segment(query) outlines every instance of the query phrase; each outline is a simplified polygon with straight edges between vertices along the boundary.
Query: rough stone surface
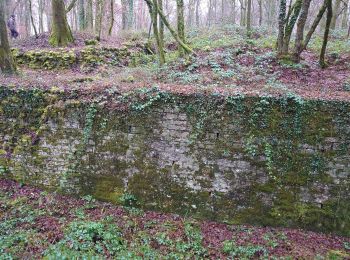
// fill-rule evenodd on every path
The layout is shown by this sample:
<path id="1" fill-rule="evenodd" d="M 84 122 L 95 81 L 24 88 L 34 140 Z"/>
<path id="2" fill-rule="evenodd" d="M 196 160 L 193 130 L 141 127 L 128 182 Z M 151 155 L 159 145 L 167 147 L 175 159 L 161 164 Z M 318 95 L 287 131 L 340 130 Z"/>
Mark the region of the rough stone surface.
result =
<path id="1" fill-rule="evenodd" d="M 175 106 L 166 104 L 158 104 L 144 113 L 122 113 L 97 110 L 90 132 L 86 126 L 87 111 L 80 107 L 65 109 L 60 116 L 56 113 L 49 115 L 36 140 L 28 134 L 30 123 L 23 119 L 2 115 L 0 138 L 3 150 L 19 134 L 10 128 L 21 122 L 25 137 L 18 141 L 10 156 L 0 162 L 3 169 L 7 169 L 11 177 L 53 189 L 76 193 L 91 194 L 101 199 L 118 203 L 122 194 L 130 193 L 136 196 L 141 206 L 152 209 L 175 212 L 224 221 L 274 225 L 298 226 L 350 234 L 348 220 L 350 205 L 349 181 L 350 177 L 349 132 L 348 118 L 343 118 L 342 129 L 338 129 L 335 120 L 343 117 L 330 112 L 320 124 L 317 110 L 305 116 L 301 137 L 295 140 L 288 136 L 282 129 L 282 119 L 295 116 L 283 112 L 276 120 L 275 127 L 251 129 L 245 125 L 247 119 L 239 120 L 240 114 L 225 108 L 217 115 L 207 118 L 204 126 L 198 129 L 199 117 Z M 272 139 L 271 148 L 264 141 Z M 293 150 L 288 158 L 288 144 Z"/>

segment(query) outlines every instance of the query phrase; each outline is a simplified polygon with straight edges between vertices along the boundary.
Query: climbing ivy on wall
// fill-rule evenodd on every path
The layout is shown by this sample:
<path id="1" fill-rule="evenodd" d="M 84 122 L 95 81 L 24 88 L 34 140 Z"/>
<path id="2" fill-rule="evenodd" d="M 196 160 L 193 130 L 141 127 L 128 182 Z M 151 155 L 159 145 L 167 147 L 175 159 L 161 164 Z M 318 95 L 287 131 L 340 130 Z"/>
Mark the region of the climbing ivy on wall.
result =
<path id="1" fill-rule="evenodd" d="M 9 168 L 13 168 L 11 157 L 19 155 L 23 149 L 29 150 L 33 155 L 42 135 L 46 130 L 48 118 L 63 118 L 67 110 L 82 114 L 83 129 L 78 139 L 78 144 L 67 159 L 69 163 L 68 169 L 61 174 L 60 185 L 64 191 L 72 189 L 72 179 L 79 179 L 83 173 L 80 168 L 92 135 L 107 128 L 109 123 L 106 118 L 112 113 L 109 109 L 117 109 L 119 114 L 139 116 L 140 120 L 147 115 L 152 115 L 157 108 L 166 107 L 176 109 L 186 114 L 192 128 L 190 136 L 190 145 L 194 147 L 199 143 L 205 141 L 208 133 L 216 132 L 217 138 L 215 152 L 219 156 L 229 156 L 236 151 L 231 145 L 235 140 L 220 140 L 221 128 L 230 125 L 234 126 L 234 138 L 242 141 L 242 150 L 238 151 L 255 167 L 266 172 L 268 179 L 263 183 L 252 183 L 249 200 L 245 203 L 250 206 L 235 214 L 235 221 L 274 225 L 318 226 L 325 230 L 339 229 L 345 225 L 345 230 L 349 230 L 349 200 L 344 196 L 349 188 L 349 183 L 340 183 L 337 187 L 332 183 L 327 172 L 333 159 L 348 156 L 350 145 L 350 104 L 345 102 L 310 100 L 304 100 L 296 95 L 290 94 L 280 98 L 266 97 L 248 97 L 243 95 L 223 96 L 218 94 L 206 95 L 202 94 L 184 95 L 171 94 L 155 86 L 118 95 L 106 100 L 98 96 L 89 100 L 78 99 L 80 94 L 72 92 L 64 93 L 56 90 L 0 88 L 0 117 L 11 123 L 0 122 L 1 137 L 0 152 L 0 175 L 9 174 Z M 316 205 L 303 200 L 301 196 L 302 189 L 306 187 L 313 191 L 315 196 L 320 192 L 317 188 L 318 183 L 329 186 L 333 199 Z M 260 195 L 268 193 L 275 197 L 271 207 L 263 205 Z M 341 146 L 330 150 L 328 138 L 338 138 Z M 229 196 L 217 194 L 225 200 L 233 200 Z M 12 136 L 6 141 L 4 135 Z M 216 122 L 223 122 L 219 126 Z"/>
<path id="2" fill-rule="evenodd" d="M 69 155 L 68 160 L 70 162 L 68 167 L 66 171 L 62 173 L 62 177 L 60 180 L 60 188 L 65 190 L 70 189 L 71 184 L 75 182 L 71 180 L 75 177 L 79 177 L 78 168 L 85 153 L 91 136 L 97 111 L 97 107 L 95 103 L 91 103 L 86 109 L 85 124 L 83 131 L 82 140 L 79 140 L 79 144 L 77 148 Z"/>

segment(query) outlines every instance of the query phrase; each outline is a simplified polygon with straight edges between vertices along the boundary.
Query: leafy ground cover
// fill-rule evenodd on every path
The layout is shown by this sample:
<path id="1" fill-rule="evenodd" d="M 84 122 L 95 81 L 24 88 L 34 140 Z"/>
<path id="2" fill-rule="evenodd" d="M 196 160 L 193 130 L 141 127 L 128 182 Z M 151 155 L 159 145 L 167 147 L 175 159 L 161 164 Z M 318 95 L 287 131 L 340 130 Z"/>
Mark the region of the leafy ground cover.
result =
<path id="1" fill-rule="evenodd" d="M 188 33 L 188 40 L 193 47 L 197 55 L 184 59 L 179 59 L 176 50 L 176 44 L 167 39 L 167 51 L 166 55 L 167 63 L 162 69 L 158 67 L 156 54 L 147 53 L 141 54 L 130 66 L 118 67 L 102 64 L 95 66 L 90 70 L 83 70 L 78 67 L 59 70 L 34 70 L 22 65 L 19 76 L 9 77 L 0 76 L 0 85 L 4 86 L 25 87 L 57 88 L 63 91 L 79 90 L 87 95 L 95 96 L 97 92 L 102 93 L 109 89 L 122 93 L 139 88 L 151 88 L 156 86 L 162 90 L 180 93 L 197 93 L 259 95 L 269 95 L 278 96 L 288 94 L 298 95 L 305 98 L 350 101 L 350 55 L 349 51 L 350 43 L 349 39 L 339 37 L 336 31 L 331 37 L 327 56 L 328 67 L 322 70 L 318 64 L 318 55 L 321 37 L 317 36 L 310 44 L 310 49 L 303 53 L 301 64 L 296 64 L 287 59 L 278 61 L 274 48 L 275 36 L 266 31 L 255 31 L 252 39 L 246 39 L 243 31 L 237 27 L 225 27 L 202 31 L 192 31 Z M 110 45 L 119 46 L 126 42 L 131 45 L 136 44 L 142 39 L 142 35 L 130 35 L 113 42 L 106 40 L 96 44 L 100 46 Z M 28 49 L 35 44 L 35 40 L 44 49 L 47 40 L 44 35 L 38 39 L 29 39 L 16 43 L 17 48 Z M 84 35 L 77 35 L 76 45 L 71 48 L 81 48 L 90 36 Z"/>
<path id="2" fill-rule="evenodd" d="M 225 224 L 197 220 L 172 214 L 166 214 L 154 212 L 146 212 L 133 207 L 135 201 L 133 195 L 125 195 L 121 201 L 124 206 L 118 206 L 107 203 L 96 201 L 91 197 L 74 198 L 44 191 L 9 180 L 0 180 L 0 259 L 85 259 L 115 258 L 120 259 L 296 259 L 346 259 L 350 257 L 350 238 L 289 229 L 229 225 Z"/>

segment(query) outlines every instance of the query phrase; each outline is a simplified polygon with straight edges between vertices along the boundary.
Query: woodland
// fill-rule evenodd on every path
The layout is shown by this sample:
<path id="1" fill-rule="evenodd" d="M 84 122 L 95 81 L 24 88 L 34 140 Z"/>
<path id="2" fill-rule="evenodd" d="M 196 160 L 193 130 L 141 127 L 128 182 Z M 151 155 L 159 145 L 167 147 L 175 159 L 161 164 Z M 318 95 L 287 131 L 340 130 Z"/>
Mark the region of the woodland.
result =
<path id="1" fill-rule="evenodd" d="M 350 101 L 350 0 L 0 0 L 0 120 L 5 117 L 11 91 L 22 97 L 24 109 L 33 106 L 26 103 L 29 96 L 34 100 L 44 92 L 47 99 L 57 101 L 59 107 L 69 99 L 70 104 L 98 104 L 117 114 L 132 108 L 142 112 L 163 97 L 164 92 L 178 96 L 235 97 L 235 101 L 243 97 L 291 99 L 301 105 L 304 101 L 342 104 L 338 114 L 350 115 L 347 109 Z M 114 201 L 103 202 L 88 194 L 71 195 L 67 193 L 29 184 L 19 179 L 7 177 L 9 157 L 16 152 L 13 144 L 24 138 L 6 139 L 5 124 L 0 122 L 0 197 L 0 259 L 309 259 L 350 259 L 350 241 L 348 223 L 340 227 L 345 232 L 332 232 L 289 224 L 265 226 L 216 221 L 185 214 L 149 210 L 141 205 L 142 198 L 125 192 Z M 33 145 L 40 141 L 39 130 L 31 128 L 29 134 L 21 128 L 21 136 L 25 135 Z M 295 214 L 298 221 L 303 222 L 307 209 L 302 208 Z M 91 126 L 84 129 L 83 138 L 88 144 L 88 131 L 93 131 Z M 19 117 L 17 127 L 27 118 L 18 111 Z M 349 138 L 343 141 L 346 152 L 350 151 Z M 206 116 L 199 111 L 196 115 L 199 121 Z M 349 222 L 350 211 L 347 205 L 345 217 Z M 325 137 L 322 127 L 317 137 Z M 274 151 L 263 150 L 265 157 Z M 344 166 L 343 173 L 350 175 L 349 170 Z M 19 102 L 16 95 L 12 103 Z M 348 181 L 346 192 L 350 194 Z M 268 162 L 266 168 L 273 168 Z M 136 98 L 144 103 L 136 103 Z"/>

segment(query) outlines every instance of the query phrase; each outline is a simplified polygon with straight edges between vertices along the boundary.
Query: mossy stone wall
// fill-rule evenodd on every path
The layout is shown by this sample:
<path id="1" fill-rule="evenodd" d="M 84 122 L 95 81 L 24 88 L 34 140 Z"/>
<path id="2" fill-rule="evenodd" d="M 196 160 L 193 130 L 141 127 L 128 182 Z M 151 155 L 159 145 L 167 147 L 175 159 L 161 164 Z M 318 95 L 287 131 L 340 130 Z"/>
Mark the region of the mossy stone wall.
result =
<path id="1" fill-rule="evenodd" d="M 2 87 L 0 95 L 0 174 L 5 178 L 14 178 L 22 182 L 74 194 L 90 194 L 100 199 L 118 203 L 123 194 L 133 194 L 142 208 L 183 214 L 232 223 L 247 223 L 263 225 L 298 227 L 315 230 L 330 231 L 350 236 L 350 103 L 303 100 L 293 95 L 278 99 L 267 97 L 256 98 L 240 96 L 229 97 L 196 95 L 182 96 L 167 93 L 154 89 L 121 96 L 115 103 L 119 105 L 129 105 L 127 110 L 116 109 L 112 110 L 96 102 L 81 102 L 59 93 L 37 90 L 13 90 Z"/>

